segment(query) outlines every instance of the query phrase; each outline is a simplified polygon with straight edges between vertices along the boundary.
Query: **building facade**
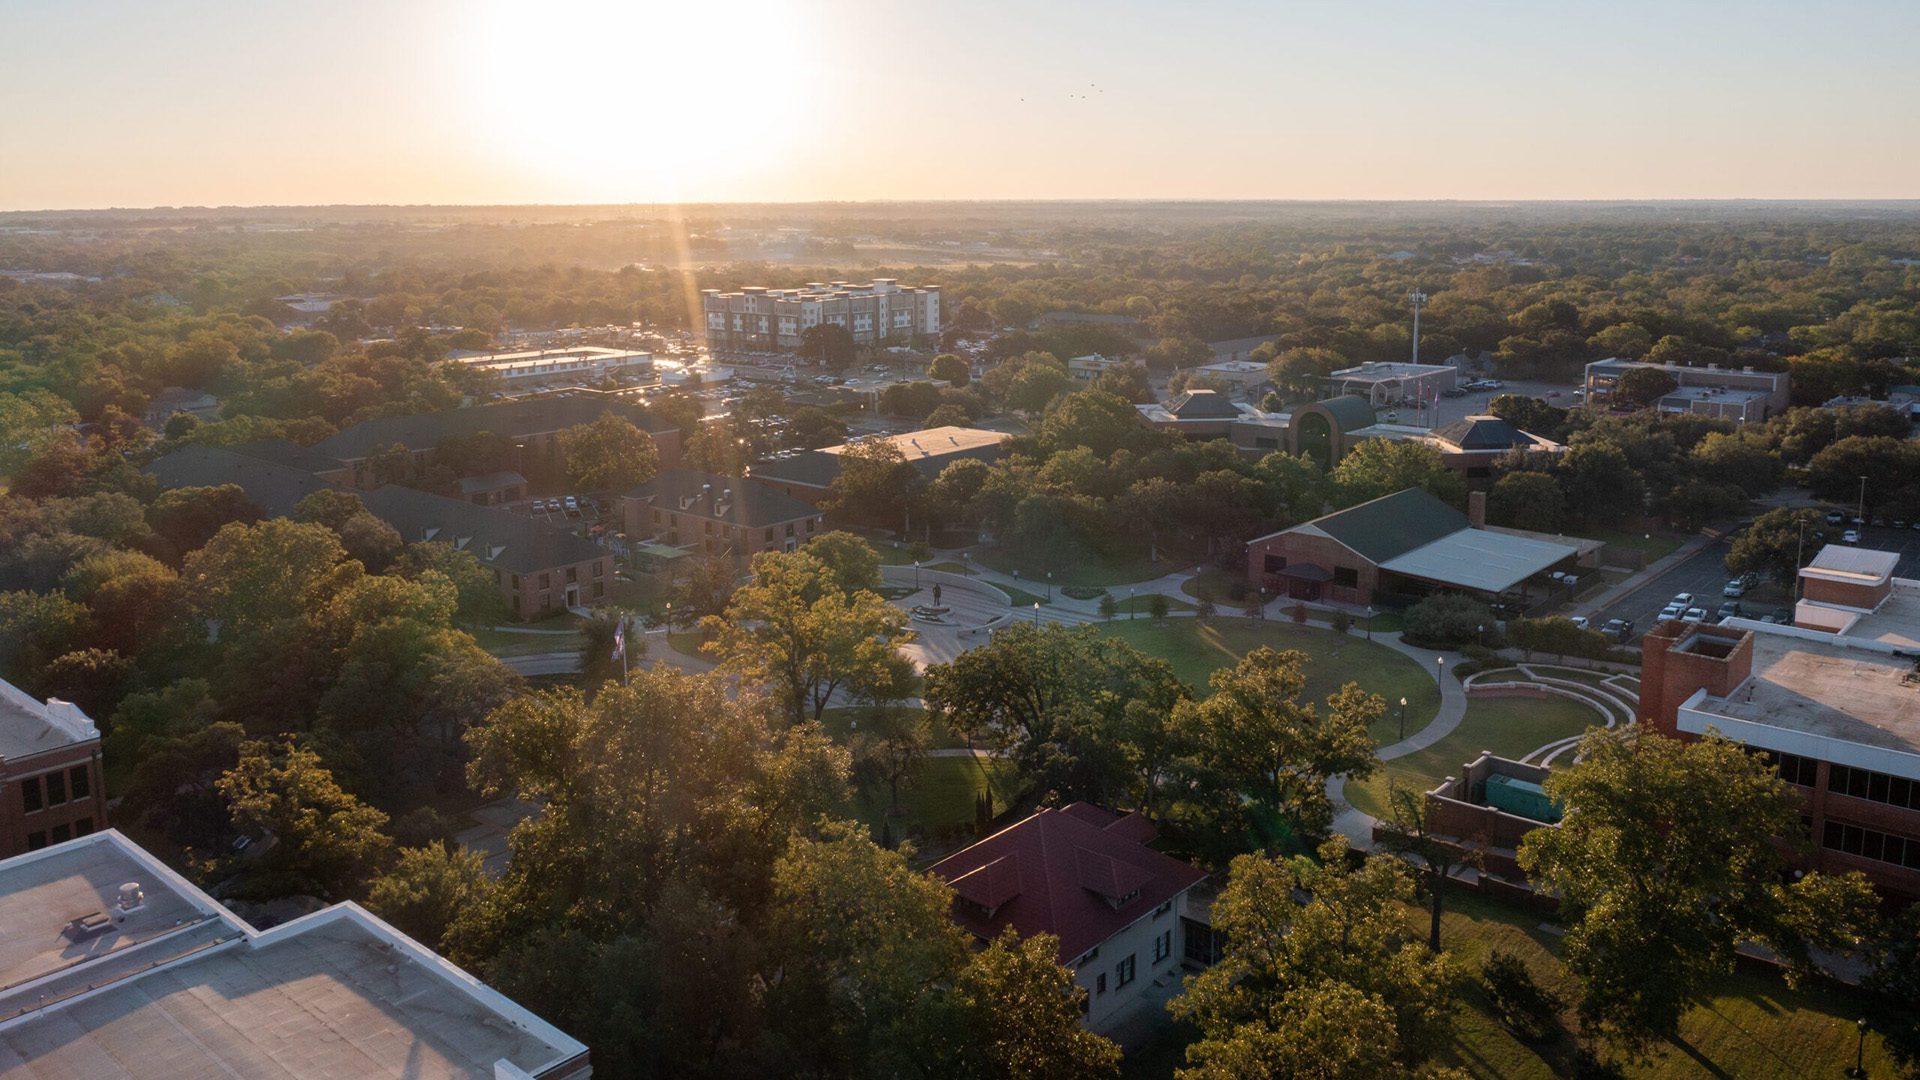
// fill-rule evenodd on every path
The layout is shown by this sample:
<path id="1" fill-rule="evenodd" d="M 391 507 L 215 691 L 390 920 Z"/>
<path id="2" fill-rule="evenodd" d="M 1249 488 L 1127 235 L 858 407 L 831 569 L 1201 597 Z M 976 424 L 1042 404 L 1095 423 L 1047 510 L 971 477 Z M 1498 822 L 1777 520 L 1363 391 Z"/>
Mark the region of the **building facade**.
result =
<path id="1" fill-rule="evenodd" d="M 894 279 L 876 279 L 862 286 L 846 282 L 810 283 L 796 290 L 749 286 L 733 293 L 712 289 L 702 290 L 703 323 L 709 348 L 719 351 L 791 351 L 799 347 L 808 328 L 829 324 L 847 329 L 857 345 L 873 345 L 938 335 L 940 331 L 940 286 L 902 286 Z"/>
<path id="2" fill-rule="evenodd" d="M 1675 389 L 1654 404 L 1659 412 L 1692 413 L 1739 422 L 1757 422 L 1785 411 L 1791 405 L 1791 378 L 1787 372 L 1760 372 L 1751 367 L 1734 368 L 1713 364 L 1697 367 L 1674 364 L 1658 364 L 1614 358 L 1591 362 L 1585 368 L 1583 399 L 1589 407 L 1612 408 L 1614 389 L 1622 375 L 1636 367 L 1662 370 L 1675 380 Z"/>
<path id="3" fill-rule="evenodd" d="M 651 539 L 657 543 L 745 560 L 765 551 L 792 551 L 824 531 L 824 514 L 814 506 L 749 479 L 723 476 L 676 468 L 628 491 L 622 497 L 624 528 L 630 540 Z"/>
<path id="4" fill-rule="evenodd" d="M 476 370 L 487 371 L 497 375 L 508 390 L 556 386 L 590 386 L 612 379 L 632 380 L 652 375 L 655 359 L 650 352 L 592 346 L 573 347 L 482 353 L 454 357 L 444 362 Z"/>
<path id="5" fill-rule="evenodd" d="M 106 828 L 107 808 L 101 762 L 100 733 L 92 720 L 74 704 L 56 699 L 41 701 L 0 679 L 0 859 L 36 850 Z"/>

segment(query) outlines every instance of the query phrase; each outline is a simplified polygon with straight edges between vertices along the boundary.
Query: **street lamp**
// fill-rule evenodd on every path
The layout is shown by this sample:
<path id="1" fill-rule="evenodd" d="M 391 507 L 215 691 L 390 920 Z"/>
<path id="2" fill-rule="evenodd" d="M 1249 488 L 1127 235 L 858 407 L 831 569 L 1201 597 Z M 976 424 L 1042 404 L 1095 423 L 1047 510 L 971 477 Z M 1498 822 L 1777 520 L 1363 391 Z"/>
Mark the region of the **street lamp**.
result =
<path id="1" fill-rule="evenodd" d="M 1437 656 L 1435 661 L 1436 665 L 1436 682 L 1437 686 L 1443 686 L 1444 668 L 1444 656 Z"/>
<path id="2" fill-rule="evenodd" d="M 1040 608 L 1041 606 L 1039 602 L 1035 602 L 1032 606 L 1034 624 L 1037 626 L 1039 622 Z"/>
<path id="3" fill-rule="evenodd" d="M 1476 644 L 1484 645 L 1484 623 L 1476 626 Z"/>
<path id="4" fill-rule="evenodd" d="M 1846 1075 L 1855 1078 L 1865 1078 L 1867 1074 L 1864 1068 L 1864 1042 L 1868 1027 L 1868 1021 L 1864 1018 L 1857 1020 L 1858 1040 L 1856 1054 L 1856 1063 L 1854 1067 L 1847 1071 Z"/>
<path id="5" fill-rule="evenodd" d="M 669 633 L 672 633 L 673 627 L 672 603 L 668 601 L 665 606 L 666 610 L 666 622 Z"/>
<path id="6" fill-rule="evenodd" d="M 1051 594 L 1052 590 L 1053 572 L 1050 570 L 1046 572 L 1047 588 L 1046 602 L 1050 604 L 1052 598 Z"/>
<path id="7" fill-rule="evenodd" d="M 1366 617 L 1367 621 L 1366 628 L 1366 636 L 1368 641 L 1371 641 L 1371 631 L 1373 618 L 1375 613 L 1373 607 L 1369 605 L 1366 609 Z"/>
<path id="8" fill-rule="evenodd" d="M 1405 727 L 1406 711 L 1408 703 L 1407 697 L 1403 696 L 1399 698 L 1399 739 L 1405 739 Z"/>
<path id="9" fill-rule="evenodd" d="M 916 593 L 921 587 L 921 577 L 920 573 L 921 565 L 920 561 L 915 560 L 913 564 L 916 571 Z"/>
<path id="10" fill-rule="evenodd" d="M 1137 590 L 1133 588 L 1129 588 L 1129 609 L 1128 613 L 1130 621 L 1137 616 Z"/>

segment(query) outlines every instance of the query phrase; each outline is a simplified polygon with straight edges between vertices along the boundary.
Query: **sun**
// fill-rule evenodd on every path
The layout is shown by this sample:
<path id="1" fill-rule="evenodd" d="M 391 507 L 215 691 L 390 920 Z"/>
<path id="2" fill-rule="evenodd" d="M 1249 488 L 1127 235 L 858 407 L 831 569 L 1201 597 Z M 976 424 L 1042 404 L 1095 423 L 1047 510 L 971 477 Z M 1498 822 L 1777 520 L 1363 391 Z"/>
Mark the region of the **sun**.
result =
<path id="1" fill-rule="evenodd" d="M 815 87 L 806 23 L 793 5 L 765 0 L 736 0 L 724 5 L 644 0 L 491 0 L 478 20 L 478 61 L 469 72 L 472 133 L 496 161 L 563 180 L 564 189 L 611 201 L 697 201 L 735 181 L 777 168 L 811 122 L 806 104 Z"/>

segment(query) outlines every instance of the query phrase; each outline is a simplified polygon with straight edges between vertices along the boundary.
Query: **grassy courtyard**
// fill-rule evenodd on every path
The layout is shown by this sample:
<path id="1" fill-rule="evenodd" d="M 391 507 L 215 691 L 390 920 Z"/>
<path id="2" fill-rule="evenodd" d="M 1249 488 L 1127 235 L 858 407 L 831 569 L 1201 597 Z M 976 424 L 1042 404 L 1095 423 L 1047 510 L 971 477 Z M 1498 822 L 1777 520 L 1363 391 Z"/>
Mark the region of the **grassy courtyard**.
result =
<path id="1" fill-rule="evenodd" d="M 876 782 L 857 789 L 850 811 L 855 818 L 867 825 L 877 839 L 886 825 L 895 840 L 915 838 L 927 852 L 943 837 L 962 839 L 956 835 L 965 829 L 970 842 L 977 798 L 992 784 L 994 813 L 1002 813 L 1025 793 L 1025 783 L 1011 764 L 999 761 L 961 757 L 934 757 L 924 760 L 910 781 L 901 786 L 902 816 L 889 817 L 889 794 L 885 782 Z"/>
<path id="2" fill-rule="evenodd" d="M 1203 693 L 1210 673 L 1231 665 L 1258 646 L 1307 652 L 1305 699 L 1323 706 L 1325 698 L 1350 681 L 1388 701 L 1388 714 L 1375 729 L 1375 738 L 1392 741 L 1398 729 L 1399 698 L 1408 698 L 1406 729 L 1411 733 L 1426 725 L 1438 710 L 1439 692 L 1433 673 L 1387 645 L 1369 642 L 1358 631 L 1343 636 L 1321 627 L 1302 627 L 1286 621 L 1236 618 L 1182 619 L 1163 622 L 1117 620 L 1099 625 L 1100 631 L 1126 641 L 1148 654 L 1168 660 L 1178 676 Z"/>
<path id="3" fill-rule="evenodd" d="M 1853 1022 L 1864 1006 L 1857 994 L 1843 987 L 1816 985 L 1791 991 L 1775 973 L 1745 966 L 1716 984 L 1710 1001 L 1681 1021 L 1682 1043 L 1663 1046 L 1644 1062 L 1622 1066 L 1627 1080 L 1798 1080 L 1803 1077 L 1840 1075 L 1852 1063 L 1857 1035 Z M 1543 928 L 1540 914 L 1454 891 L 1443 919 L 1443 945 L 1469 973 L 1477 973 L 1485 957 L 1496 949 L 1516 954 L 1529 966 L 1540 985 L 1557 993 L 1570 1005 L 1578 999 L 1577 987 L 1560 962 L 1561 939 Z M 1561 1031 L 1538 1046 L 1520 1041 L 1496 1020 L 1481 989 L 1471 983 L 1462 995 L 1454 1042 L 1439 1055 L 1440 1062 L 1464 1069 L 1479 1080 L 1545 1080 L 1572 1075 L 1575 1045 L 1570 1033 L 1577 1022 L 1571 1009 L 1562 1015 Z M 1171 1024 L 1158 1038 L 1127 1057 L 1122 1074 L 1130 1080 L 1166 1080 L 1184 1061 L 1184 1043 L 1195 1036 L 1192 1029 Z M 1866 1063 L 1869 1076 L 1897 1076 L 1876 1035 L 1868 1035 Z M 1414 935 L 1425 937 L 1425 909 L 1409 906 L 1406 913 Z"/>
<path id="4" fill-rule="evenodd" d="M 1166 557 L 1165 552 L 1156 562 L 1145 545 L 1118 552 L 1075 553 L 1070 559 L 1052 551 L 1036 553 L 1006 548 L 984 548 L 975 552 L 976 562 L 1006 574 L 1018 573 L 1023 579 L 1045 585 L 1047 572 L 1052 571 L 1054 587 L 1070 585 L 1103 586 L 1122 585 L 1155 579 L 1191 564 Z"/>
<path id="5" fill-rule="evenodd" d="M 1448 775 L 1459 775 L 1460 767 L 1486 749 L 1500 756 L 1517 758 L 1549 742 L 1580 734 L 1588 727 L 1604 725 L 1604 720 L 1592 708 L 1558 696 L 1470 699 L 1464 719 L 1455 731 L 1426 749 L 1385 763 L 1369 780 L 1348 783 L 1344 795 L 1355 808 L 1379 818 L 1386 816 L 1389 784 L 1394 781 L 1423 792 Z"/>

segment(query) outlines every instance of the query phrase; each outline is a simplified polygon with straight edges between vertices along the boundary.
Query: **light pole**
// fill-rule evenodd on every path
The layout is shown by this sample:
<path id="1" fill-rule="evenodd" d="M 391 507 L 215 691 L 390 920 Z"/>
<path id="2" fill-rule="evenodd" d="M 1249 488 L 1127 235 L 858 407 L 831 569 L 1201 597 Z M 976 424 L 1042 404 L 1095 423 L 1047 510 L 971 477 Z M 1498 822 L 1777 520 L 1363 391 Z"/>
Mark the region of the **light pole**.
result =
<path id="1" fill-rule="evenodd" d="M 670 634 L 673 632 L 673 626 L 672 603 L 669 601 L 665 604 L 667 628 Z"/>
<path id="2" fill-rule="evenodd" d="M 1032 606 L 1033 614 L 1033 623 L 1037 626 L 1039 622 L 1040 608 L 1041 606 L 1039 602 L 1035 602 Z"/>
<path id="3" fill-rule="evenodd" d="M 1484 623 L 1476 626 L 1476 643 L 1484 647 Z"/>
<path id="4" fill-rule="evenodd" d="M 916 571 L 916 593 L 921 587 L 921 577 L 920 573 L 921 565 L 920 561 L 915 560 L 913 564 Z"/>
<path id="5" fill-rule="evenodd" d="M 1052 597 L 1052 590 L 1053 572 L 1050 570 L 1046 572 L 1047 585 L 1046 602 L 1050 604 Z"/>
<path id="6" fill-rule="evenodd" d="M 1864 1068 L 1864 1041 L 1868 1028 L 1868 1021 L 1864 1018 L 1857 1020 L 1858 1037 L 1855 1066 L 1847 1071 L 1846 1075 L 1855 1078 L 1865 1078 L 1867 1074 Z"/>
<path id="7" fill-rule="evenodd" d="M 1444 668 L 1444 656 L 1437 656 L 1435 661 L 1436 665 L 1436 686 L 1443 686 Z"/>
<path id="8" fill-rule="evenodd" d="M 1128 613 L 1130 621 L 1137 617 L 1137 590 L 1133 588 L 1129 588 L 1129 609 Z"/>
<path id="9" fill-rule="evenodd" d="M 1856 513 L 1856 518 L 1860 520 L 1863 527 L 1865 523 L 1864 514 L 1864 494 L 1867 481 L 1867 476 L 1860 476 L 1860 481 L 1859 498 Z"/>
<path id="10" fill-rule="evenodd" d="M 1403 740 L 1405 737 L 1405 727 L 1406 711 L 1408 703 L 1407 697 L 1403 696 L 1399 698 L 1399 738 Z"/>
<path id="11" fill-rule="evenodd" d="M 1372 606 L 1366 607 L 1366 617 L 1367 621 L 1366 630 L 1367 641 L 1371 641 L 1371 626 L 1374 615 L 1374 610 Z"/>

